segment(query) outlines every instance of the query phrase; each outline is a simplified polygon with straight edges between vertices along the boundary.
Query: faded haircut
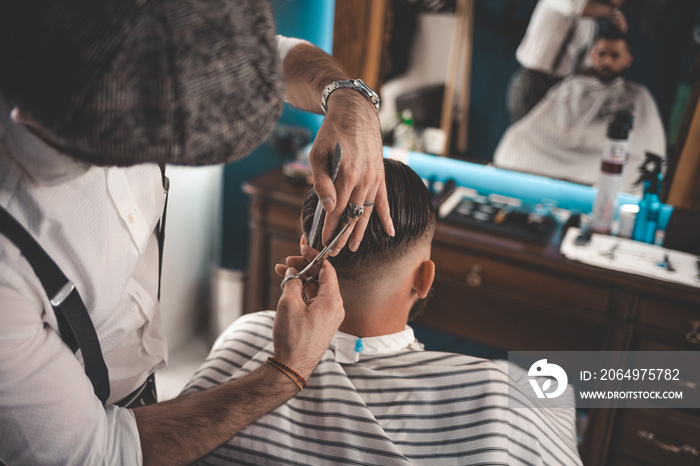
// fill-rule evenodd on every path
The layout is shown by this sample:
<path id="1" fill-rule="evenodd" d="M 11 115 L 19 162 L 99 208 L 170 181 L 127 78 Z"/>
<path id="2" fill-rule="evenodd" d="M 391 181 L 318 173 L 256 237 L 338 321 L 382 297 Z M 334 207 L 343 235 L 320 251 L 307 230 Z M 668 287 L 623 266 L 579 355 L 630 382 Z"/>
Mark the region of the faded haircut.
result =
<path id="1" fill-rule="evenodd" d="M 334 267 L 340 280 L 356 281 L 376 277 L 376 273 L 401 258 L 415 245 L 422 240 L 431 240 L 435 227 L 435 213 L 428 190 L 418 175 L 405 164 L 391 159 L 384 159 L 385 176 L 390 212 L 396 233 L 394 237 L 389 236 L 384 230 L 375 208 L 372 209 L 371 217 L 358 250 L 353 253 L 345 246 L 337 256 L 328 258 Z M 301 216 L 302 233 L 308 238 L 318 200 L 316 193 L 312 189 L 304 201 Z"/>

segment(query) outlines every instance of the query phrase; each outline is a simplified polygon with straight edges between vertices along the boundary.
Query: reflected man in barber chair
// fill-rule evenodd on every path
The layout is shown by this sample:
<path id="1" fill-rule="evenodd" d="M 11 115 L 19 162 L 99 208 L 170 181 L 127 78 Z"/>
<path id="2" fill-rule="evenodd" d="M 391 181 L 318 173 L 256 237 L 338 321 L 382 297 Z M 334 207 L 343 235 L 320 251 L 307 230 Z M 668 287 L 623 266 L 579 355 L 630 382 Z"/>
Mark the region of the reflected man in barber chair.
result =
<path id="1" fill-rule="evenodd" d="M 569 77 L 551 89 L 543 99 L 523 118 L 509 127 L 499 143 L 494 156 L 494 164 L 498 167 L 541 175 L 593 186 L 598 178 L 608 123 L 614 114 L 621 110 L 631 110 L 634 116 L 634 125 L 630 140 L 629 159 L 624 174 L 624 191 L 638 194 L 642 188 L 634 184 L 646 150 L 665 157 L 666 149 L 666 139 L 662 123 L 654 99 L 646 88 L 623 78 L 622 73 L 632 65 L 633 59 L 626 35 L 613 27 L 599 33 L 590 52 L 592 67 L 583 73 Z"/>

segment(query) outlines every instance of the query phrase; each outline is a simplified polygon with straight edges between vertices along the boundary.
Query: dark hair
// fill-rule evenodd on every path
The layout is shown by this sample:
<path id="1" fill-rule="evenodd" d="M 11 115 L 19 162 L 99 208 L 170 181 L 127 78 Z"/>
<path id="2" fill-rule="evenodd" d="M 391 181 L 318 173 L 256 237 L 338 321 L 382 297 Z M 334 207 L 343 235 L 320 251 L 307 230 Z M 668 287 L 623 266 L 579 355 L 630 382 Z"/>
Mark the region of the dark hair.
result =
<path id="1" fill-rule="evenodd" d="M 362 277 L 371 278 L 378 270 L 400 258 L 419 240 L 433 233 L 435 226 L 435 213 L 428 190 L 418 175 L 405 164 L 391 159 L 384 159 L 385 176 L 390 212 L 396 233 L 394 237 L 389 236 L 384 230 L 374 208 L 359 249 L 354 253 L 346 247 L 336 256 L 329 259 L 336 269 L 339 279 L 354 280 Z M 302 209 L 301 222 L 303 234 L 308 238 L 318 200 L 317 196 L 313 190 L 307 196 Z"/>
<path id="2" fill-rule="evenodd" d="M 620 30 L 618 27 L 610 23 L 602 27 L 595 37 L 594 44 L 599 40 L 604 40 L 615 41 L 620 40 L 624 41 L 627 47 L 628 51 L 631 51 L 629 39 L 628 35 Z"/>

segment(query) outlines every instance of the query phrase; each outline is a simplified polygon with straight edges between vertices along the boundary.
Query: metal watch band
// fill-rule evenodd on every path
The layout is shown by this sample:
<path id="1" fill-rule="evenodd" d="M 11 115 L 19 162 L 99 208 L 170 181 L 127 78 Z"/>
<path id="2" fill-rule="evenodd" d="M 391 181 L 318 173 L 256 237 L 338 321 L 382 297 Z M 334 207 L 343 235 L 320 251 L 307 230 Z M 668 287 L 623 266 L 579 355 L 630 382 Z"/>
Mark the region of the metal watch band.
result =
<path id="1" fill-rule="evenodd" d="M 361 93 L 368 101 L 374 105 L 377 111 L 379 111 L 380 101 L 379 96 L 368 86 L 360 79 L 352 79 L 350 80 L 343 80 L 334 82 L 325 87 L 322 93 L 322 100 L 321 105 L 325 115 L 327 111 L 327 101 L 332 92 L 336 90 L 346 88 L 355 90 Z"/>

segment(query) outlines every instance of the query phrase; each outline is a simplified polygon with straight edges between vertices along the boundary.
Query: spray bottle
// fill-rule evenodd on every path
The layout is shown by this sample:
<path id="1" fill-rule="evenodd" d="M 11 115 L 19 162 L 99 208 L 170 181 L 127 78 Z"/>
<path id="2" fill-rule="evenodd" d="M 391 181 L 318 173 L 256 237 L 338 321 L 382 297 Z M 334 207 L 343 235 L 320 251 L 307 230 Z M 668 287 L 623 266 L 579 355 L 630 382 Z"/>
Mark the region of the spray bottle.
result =
<path id="1" fill-rule="evenodd" d="M 420 143 L 420 139 L 414 125 L 413 115 L 411 109 L 405 109 L 401 114 L 401 123 L 395 128 L 393 133 L 394 141 L 394 147 L 399 147 L 411 151 L 421 151 Z"/>
<path id="2" fill-rule="evenodd" d="M 632 234 L 632 239 L 650 244 L 654 242 L 661 205 L 658 194 L 660 188 L 662 163 L 663 159 L 660 156 L 647 152 L 645 161 L 640 167 L 640 177 L 636 184 L 644 182 L 644 193 L 642 198 L 639 203 L 639 210 L 637 214 Z"/>
<path id="3" fill-rule="evenodd" d="M 616 112 L 607 129 L 607 137 L 602 158 L 601 171 L 597 184 L 597 193 L 594 203 L 591 224 L 591 231 L 598 233 L 610 234 L 611 226 L 617 207 L 617 197 L 624 183 L 623 170 L 628 159 L 629 138 L 633 123 L 633 116 L 628 110 Z"/>

